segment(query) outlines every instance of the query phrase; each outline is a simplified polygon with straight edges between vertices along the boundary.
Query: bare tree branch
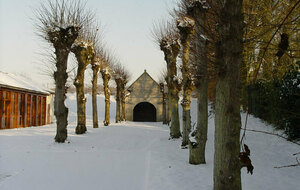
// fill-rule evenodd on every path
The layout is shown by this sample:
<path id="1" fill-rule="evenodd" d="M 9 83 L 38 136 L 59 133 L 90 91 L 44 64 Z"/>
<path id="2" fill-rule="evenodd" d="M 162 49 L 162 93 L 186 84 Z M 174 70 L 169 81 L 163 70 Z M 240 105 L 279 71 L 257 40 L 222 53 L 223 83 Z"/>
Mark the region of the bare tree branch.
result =
<path id="1" fill-rule="evenodd" d="M 293 164 L 281 166 L 273 167 L 276 168 L 280 168 L 293 167 L 300 166 L 300 162 L 299 162 L 298 158 L 296 158 L 296 162 L 298 163 L 294 164 Z"/>
<path id="2" fill-rule="evenodd" d="M 240 129 L 244 130 L 254 132 L 262 133 L 275 136 L 282 138 L 290 142 L 300 146 L 300 143 L 292 141 L 291 141 L 286 137 L 282 135 L 276 134 L 269 132 L 257 130 L 248 129 L 242 128 Z"/>

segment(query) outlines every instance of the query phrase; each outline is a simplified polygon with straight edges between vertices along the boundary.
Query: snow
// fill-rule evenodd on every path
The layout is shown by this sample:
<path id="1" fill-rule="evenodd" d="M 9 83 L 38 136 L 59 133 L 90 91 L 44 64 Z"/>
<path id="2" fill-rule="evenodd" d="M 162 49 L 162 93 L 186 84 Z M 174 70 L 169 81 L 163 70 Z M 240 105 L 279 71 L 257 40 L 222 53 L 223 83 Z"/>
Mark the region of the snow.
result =
<path id="1" fill-rule="evenodd" d="M 53 92 L 51 90 L 46 88 L 39 84 L 27 78 L 20 75 L 13 74 L 0 71 L 0 86 L 2 85 L 6 86 L 19 88 L 32 91 L 39 92 L 46 94 L 49 94 L 49 92 Z"/>
<path id="2" fill-rule="evenodd" d="M 202 34 L 200 34 L 200 36 L 203 40 L 210 41 L 209 38 Z"/>
<path id="3" fill-rule="evenodd" d="M 173 39 L 171 45 L 175 45 L 179 44 L 181 46 L 180 40 L 179 39 L 175 39 L 174 41 Z"/>
<path id="4" fill-rule="evenodd" d="M 105 74 L 110 74 L 109 69 L 110 68 L 106 67 L 101 70 L 103 70 Z"/>
<path id="5" fill-rule="evenodd" d="M 81 39 L 77 39 L 76 41 L 75 39 L 75 43 L 73 43 L 71 48 L 81 47 L 82 48 L 86 49 L 90 46 L 93 46 L 93 43 L 91 42 L 86 41 Z"/>
<path id="6" fill-rule="evenodd" d="M 163 40 L 162 38 L 162 43 L 160 44 L 163 44 L 163 48 L 167 49 L 171 49 L 170 39 L 169 41 L 168 38 L 164 38 Z"/>
<path id="7" fill-rule="evenodd" d="M 114 190 L 118 189 L 131 190 L 191 190 L 196 189 L 209 190 L 213 189 L 214 118 L 212 114 L 209 118 L 208 137 L 206 156 L 207 164 L 197 166 L 188 164 L 188 149 L 181 149 L 181 140 L 169 140 L 169 128 L 161 123 L 133 122 L 114 123 L 115 109 L 115 101 L 111 101 L 111 123 L 110 127 L 104 127 L 101 123 L 104 117 L 104 95 L 98 96 L 98 111 L 100 128 L 92 129 L 92 115 L 91 96 L 87 94 L 87 134 L 81 135 L 75 135 L 76 117 L 76 94 L 69 94 L 66 103 L 69 108 L 68 142 L 63 144 L 53 143 L 56 129 L 54 124 L 38 127 L 4 130 L 0 130 L 0 190 L 37 190 L 70 189 L 75 190 L 92 189 Z M 300 172 L 299 167 L 277 169 L 273 167 L 296 163 L 295 158 L 292 154 L 300 151 L 298 146 L 277 137 L 259 133 L 247 132 L 245 142 L 251 150 L 251 157 L 254 168 L 254 175 L 247 174 L 246 168 L 242 168 L 242 179 L 243 189 L 252 190 L 262 189 L 267 190 L 281 189 L 290 190 L 299 189 L 299 180 Z M 272 127 L 265 124 L 258 119 L 250 116 L 247 128 L 272 132 Z M 191 107 L 193 122 L 195 122 L 197 104 L 194 98 Z M 245 113 L 241 117 L 245 119 Z"/>
<path id="8" fill-rule="evenodd" d="M 184 28 L 189 27 L 193 27 L 195 25 L 195 21 L 192 19 L 188 17 L 179 17 L 181 18 L 177 19 L 178 26 Z"/>
<path id="9" fill-rule="evenodd" d="M 179 76 L 178 76 L 177 75 L 173 77 L 173 81 L 176 82 L 177 80 L 178 84 L 181 84 L 182 80 Z"/>
<path id="10" fill-rule="evenodd" d="M 74 82 L 75 85 L 79 85 L 79 80 L 77 78 Z"/>
<path id="11" fill-rule="evenodd" d="M 194 129 L 191 133 L 190 131 L 189 138 L 190 143 L 191 141 L 192 146 L 196 145 L 197 144 L 196 135 L 195 137 L 196 132 Z"/>

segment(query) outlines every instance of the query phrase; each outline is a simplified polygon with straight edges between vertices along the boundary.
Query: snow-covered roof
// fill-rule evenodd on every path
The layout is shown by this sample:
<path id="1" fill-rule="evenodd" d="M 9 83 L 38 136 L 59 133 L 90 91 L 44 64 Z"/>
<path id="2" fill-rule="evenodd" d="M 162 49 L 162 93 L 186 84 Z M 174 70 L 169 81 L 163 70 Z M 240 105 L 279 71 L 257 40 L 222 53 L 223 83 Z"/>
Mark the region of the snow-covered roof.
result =
<path id="1" fill-rule="evenodd" d="M 47 94 L 53 93 L 53 91 L 27 78 L 19 75 L 8 73 L 0 71 L 0 87 L 12 88 L 13 89 L 22 90 L 36 93 Z"/>

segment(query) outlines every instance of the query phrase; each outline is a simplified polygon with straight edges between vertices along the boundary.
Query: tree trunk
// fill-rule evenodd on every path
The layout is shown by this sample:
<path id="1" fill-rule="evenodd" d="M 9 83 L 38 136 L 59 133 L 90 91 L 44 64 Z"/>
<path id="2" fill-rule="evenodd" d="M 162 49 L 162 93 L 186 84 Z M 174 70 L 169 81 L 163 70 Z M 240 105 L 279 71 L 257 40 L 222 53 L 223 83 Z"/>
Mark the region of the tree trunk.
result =
<path id="1" fill-rule="evenodd" d="M 126 96 L 125 91 L 125 89 L 126 85 L 124 81 L 122 79 L 121 90 L 121 94 L 120 92 L 121 99 L 121 103 L 120 101 L 121 107 L 121 121 L 125 121 L 126 114 L 125 105 L 126 102 L 125 101 Z"/>
<path id="2" fill-rule="evenodd" d="M 183 127 L 182 135 L 183 137 L 181 146 L 183 147 L 181 148 L 187 148 L 188 144 L 189 135 L 191 130 L 191 121 L 190 108 L 190 104 L 188 105 L 182 105 L 183 111 L 182 109 L 183 125 L 182 129 Z"/>
<path id="3" fill-rule="evenodd" d="M 108 126 L 110 123 L 110 92 L 108 84 L 110 79 L 111 78 L 109 73 L 104 69 L 101 69 L 101 73 L 103 81 L 104 90 L 105 100 L 105 120 L 103 122 L 105 126 Z"/>
<path id="4" fill-rule="evenodd" d="M 125 101 L 126 100 L 122 99 L 121 104 L 121 111 L 122 109 L 121 114 L 122 112 L 121 117 L 121 121 L 125 121 L 126 119 L 125 120 L 126 114 L 125 105 Z"/>
<path id="5" fill-rule="evenodd" d="M 85 68 L 81 65 L 79 63 L 78 68 L 77 75 L 75 79 L 74 84 L 76 88 L 77 106 L 77 124 L 76 131 L 75 129 L 76 134 L 82 134 L 86 132 L 87 131 L 86 124 L 86 112 L 85 114 L 86 108 L 86 100 L 84 92 L 84 76 Z"/>
<path id="6" fill-rule="evenodd" d="M 167 102 L 168 100 L 168 124 L 169 126 L 171 121 L 172 115 L 171 109 L 172 103 L 172 98 L 171 91 L 172 85 L 171 80 L 172 82 L 171 75 L 171 71 L 170 71 L 171 69 L 170 64 L 168 62 L 169 60 L 165 58 L 165 59 L 167 63 L 167 80 L 168 94 L 167 92 L 168 97 Z M 170 135 L 171 133 L 171 126 L 170 128 Z M 165 56 L 166 58 L 166 55 Z"/>
<path id="7" fill-rule="evenodd" d="M 179 95 L 179 91 L 176 86 L 178 83 L 177 82 L 172 80 L 170 83 L 173 84 L 170 86 L 172 86 L 170 91 L 171 97 L 171 107 L 170 105 L 171 111 L 171 119 L 170 136 L 172 138 L 180 138 L 181 136 L 180 129 L 179 112 L 178 107 Z M 171 79 L 175 78 L 174 77 L 174 74 L 173 76 Z"/>
<path id="8" fill-rule="evenodd" d="M 198 96 L 197 105 L 197 124 L 195 133 L 195 137 L 197 144 L 193 145 L 189 142 L 189 149 L 190 153 L 189 162 L 191 164 L 206 164 L 205 155 L 205 149 L 207 140 L 208 122 L 208 84 L 207 67 L 208 63 L 207 50 L 206 42 L 200 42 L 197 40 L 198 43 L 200 43 L 197 49 L 198 55 L 202 55 L 197 60 L 198 69 L 197 72 L 198 81 L 197 82 L 197 92 Z"/>
<path id="9" fill-rule="evenodd" d="M 171 98 L 169 91 L 167 94 L 166 92 L 167 100 L 166 99 L 167 107 L 167 124 L 170 125 L 171 119 L 171 107 L 170 109 L 171 104 L 171 100 L 170 96 Z"/>
<path id="10" fill-rule="evenodd" d="M 218 26 L 219 39 L 216 50 L 216 60 L 218 71 L 217 77 L 216 96 L 215 129 L 215 144 L 214 167 L 214 190 L 223 190 L 228 189 L 241 190 L 241 180 L 239 155 L 240 149 L 240 129 L 241 125 L 240 108 L 240 67 L 243 58 L 242 54 L 243 50 L 243 43 L 242 45 L 243 30 L 242 0 L 222 0 L 222 5 L 220 9 L 219 28 Z"/>
<path id="11" fill-rule="evenodd" d="M 119 123 L 121 120 L 121 114 L 120 116 L 121 112 L 120 114 L 121 110 L 121 88 L 120 90 L 121 86 L 121 79 L 115 79 L 117 87 L 116 88 L 116 121 L 114 122 Z"/>
<path id="12" fill-rule="evenodd" d="M 166 124 L 164 125 L 168 124 L 167 117 L 167 102 L 166 104 L 167 98 L 166 99 L 167 95 L 164 91 L 163 93 L 163 105 L 161 106 L 163 106 L 162 110 L 163 114 L 163 124 Z"/>
<path id="13" fill-rule="evenodd" d="M 84 92 L 84 73 L 86 69 L 87 65 L 91 63 L 94 54 L 94 50 L 92 46 L 85 47 L 81 44 L 77 45 L 72 48 L 72 52 L 75 54 L 78 64 L 77 75 L 75 79 L 74 84 L 76 88 L 77 102 L 77 126 L 75 130 L 76 134 L 82 134 L 86 132 L 87 131 L 86 124 L 86 100 Z"/>
<path id="14" fill-rule="evenodd" d="M 196 137 L 198 144 L 198 146 L 196 146 L 196 149 L 199 148 L 198 160 L 194 160 L 193 164 L 204 164 L 206 163 L 205 156 L 205 149 L 207 140 L 208 124 L 208 89 L 207 68 L 208 60 L 207 58 L 206 49 L 204 49 L 203 48 L 206 59 L 203 59 L 203 65 L 201 71 L 203 75 L 200 86 L 198 88 L 198 98 L 197 105 L 198 103 L 197 120 L 197 130 Z M 191 152 L 193 151 L 192 149 Z"/>
<path id="15" fill-rule="evenodd" d="M 181 137 L 180 128 L 179 113 L 178 106 L 179 96 L 174 92 L 172 93 L 171 102 L 171 119 L 170 136 L 172 138 L 179 138 Z"/>
<path id="16" fill-rule="evenodd" d="M 116 103 L 116 121 L 114 122 L 119 123 L 121 121 L 120 118 L 120 106 L 121 108 L 120 104 L 120 100 L 121 99 L 117 98 Z"/>
<path id="17" fill-rule="evenodd" d="M 70 52 L 64 49 L 58 49 L 56 48 L 55 52 L 57 61 L 56 66 L 57 70 L 54 74 L 55 84 L 56 84 L 54 102 L 54 114 L 56 118 L 57 128 L 56 132 L 55 141 L 60 143 L 64 143 L 67 138 L 67 127 L 68 123 L 67 119 L 68 113 L 68 109 L 65 105 L 65 103 L 66 83 L 68 76 L 66 71 L 67 69 L 67 62 L 69 53 Z"/>
<path id="18" fill-rule="evenodd" d="M 183 49 L 182 66 L 182 74 L 183 82 L 182 80 L 183 90 L 183 99 L 181 103 L 183 109 L 182 112 L 182 117 L 183 121 L 182 125 L 182 148 L 187 148 L 189 141 L 189 136 L 191 128 L 191 119 L 190 110 L 191 98 L 191 94 L 193 90 L 194 89 L 190 71 L 189 54 L 190 56 L 190 44 L 191 38 L 194 33 L 194 20 L 191 19 L 187 17 L 182 17 L 177 20 L 177 28 L 179 29 L 180 33 L 181 44 Z"/>
<path id="19" fill-rule="evenodd" d="M 66 95 L 66 82 L 68 77 L 67 70 L 67 66 L 68 56 L 70 52 L 70 48 L 78 36 L 80 28 L 74 26 L 70 26 L 65 29 L 61 28 L 60 30 L 50 31 L 48 32 L 48 36 L 50 41 L 53 45 L 55 50 L 56 60 L 56 70 L 54 73 L 54 77 L 56 88 L 55 87 L 54 108 L 54 115 L 56 116 L 57 124 L 57 128 L 56 132 L 55 141 L 60 143 L 64 143 L 67 138 L 67 128 L 68 120 L 67 122 L 68 113 L 68 109 L 65 105 L 64 102 L 66 98 L 65 93 Z"/>
<path id="20" fill-rule="evenodd" d="M 196 20 L 196 47 L 197 57 L 196 61 L 197 69 L 196 73 L 197 79 L 196 83 L 197 91 L 197 125 L 194 133 L 196 142 L 195 144 L 189 143 L 189 152 L 190 154 L 189 159 L 189 163 L 197 165 L 198 164 L 206 164 L 205 155 L 205 149 L 207 140 L 208 118 L 208 61 L 209 63 L 207 48 L 208 50 L 208 40 L 202 28 L 206 26 L 206 9 L 203 9 L 201 5 L 200 7 L 196 7 L 193 17 L 194 16 Z"/>
<path id="21" fill-rule="evenodd" d="M 178 41 L 176 40 L 175 39 L 171 46 L 172 50 L 172 58 L 170 63 L 170 67 L 171 81 L 170 80 L 171 88 L 170 87 L 171 95 L 171 121 L 170 134 L 171 138 L 179 138 L 181 137 L 180 126 L 179 115 L 178 104 L 179 98 L 179 94 L 181 87 L 181 85 L 177 78 L 177 72 L 176 61 L 178 54 L 180 50 L 180 45 Z"/>
<path id="22" fill-rule="evenodd" d="M 188 60 L 188 59 L 188 55 L 183 55 L 183 65 L 182 73 L 183 77 L 183 99 L 181 103 L 183 110 L 182 109 L 183 124 L 182 128 L 183 132 L 182 147 L 186 147 L 188 144 L 189 135 L 191 130 L 191 119 L 190 110 L 191 98 L 191 94 L 193 90 L 192 80 L 189 75 L 189 66 L 184 64 L 190 64 L 188 63 L 184 63 L 184 62 Z M 184 54 L 188 53 L 189 54 L 189 52 L 184 52 Z M 184 59 L 186 59 L 187 57 L 187 60 L 184 60 Z"/>
<path id="23" fill-rule="evenodd" d="M 246 46 L 244 48 L 243 59 L 240 70 L 241 86 L 241 106 L 242 106 L 244 111 L 246 111 L 248 106 L 248 87 L 247 89 L 248 81 L 247 76 L 248 72 L 247 65 L 247 59 L 245 59 L 249 56 L 247 56 L 248 52 L 249 51 L 245 50 Z"/>
<path id="24" fill-rule="evenodd" d="M 92 104 L 93 120 L 93 128 L 98 128 L 98 120 L 97 103 L 97 91 L 98 77 L 99 69 L 100 69 L 99 65 L 92 65 L 93 74 L 92 83 Z"/>
<path id="25" fill-rule="evenodd" d="M 161 92 L 163 96 L 162 97 L 162 112 L 163 120 L 163 124 L 167 124 L 167 111 L 166 104 L 167 98 L 166 100 L 167 94 L 165 92 L 165 86 L 163 82 L 159 84 L 160 86 L 160 92 Z"/>
<path id="26" fill-rule="evenodd" d="M 172 101 L 171 96 L 172 98 L 171 93 L 171 89 L 170 91 L 171 87 L 171 84 L 169 84 L 171 82 L 168 82 L 167 86 L 168 85 L 168 94 L 167 92 L 168 96 L 168 125 L 170 125 L 172 116 L 171 109 Z M 170 81 L 172 80 L 170 79 L 169 79 Z"/>
<path id="27" fill-rule="evenodd" d="M 171 121 L 170 134 L 170 138 L 179 138 L 181 135 L 180 130 L 180 126 L 178 108 L 179 93 L 180 89 L 180 84 L 177 78 L 177 72 L 176 61 L 178 54 L 180 50 L 180 44 L 178 40 L 172 39 L 163 39 L 160 44 L 161 49 L 164 53 L 165 57 L 165 60 L 167 64 L 167 82 L 168 88 L 169 106 L 171 110 Z"/>

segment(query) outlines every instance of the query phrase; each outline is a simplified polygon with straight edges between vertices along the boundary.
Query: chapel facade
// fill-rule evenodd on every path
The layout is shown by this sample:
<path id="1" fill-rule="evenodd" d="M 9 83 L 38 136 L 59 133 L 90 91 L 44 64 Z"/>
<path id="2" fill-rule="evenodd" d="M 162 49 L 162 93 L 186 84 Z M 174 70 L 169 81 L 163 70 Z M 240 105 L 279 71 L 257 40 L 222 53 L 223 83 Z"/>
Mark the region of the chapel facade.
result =
<path id="1" fill-rule="evenodd" d="M 148 74 L 146 69 L 143 74 L 134 82 L 130 86 L 127 90 L 128 94 L 127 94 L 125 106 L 126 112 L 125 119 L 128 121 L 132 121 L 155 122 L 159 122 L 163 120 L 163 94 L 160 90 L 159 84 Z"/>

